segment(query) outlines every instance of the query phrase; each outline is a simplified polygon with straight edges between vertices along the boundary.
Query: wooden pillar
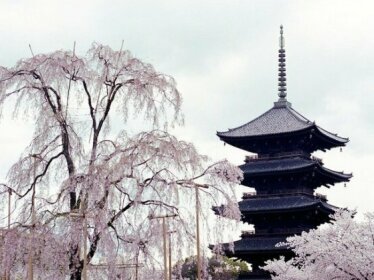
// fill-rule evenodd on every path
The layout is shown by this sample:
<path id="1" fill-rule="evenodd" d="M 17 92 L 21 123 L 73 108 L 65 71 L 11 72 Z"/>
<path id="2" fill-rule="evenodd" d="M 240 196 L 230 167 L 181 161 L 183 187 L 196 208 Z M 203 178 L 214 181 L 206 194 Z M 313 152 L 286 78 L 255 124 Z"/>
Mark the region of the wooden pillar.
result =
<path id="1" fill-rule="evenodd" d="M 11 218 L 11 202 L 12 190 L 10 189 L 8 189 L 8 226 L 7 224 L 8 231 L 10 230 Z M 10 280 L 10 269 L 9 271 L 6 267 L 5 272 L 5 280 Z"/>
<path id="2" fill-rule="evenodd" d="M 166 217 L 162 217 L 163 235 L 163 242 L 164 260 L 164 279 L 167 280 L 168 280 L 168 276 L 167 261 L 167 246 L 166 241 L 167 243 L 166 236 L 167 232 L 166 231 Z"/>
<path id="3" fill-rule="evenodd" d="M 139 260 L 139 248 L 136 255 L 135 273 L 135 280 L 138 280 L 138 276 Z"/>
<path id="4" fill-rule="evenodd" d="M 169 261 L 168 265 L 169 267 L 169 280 L 172 280 L 172 255 L 171 240 L 171 236 L 172 232 L 169 232 L 169 236 L 167 237 L 169 237 L 168 241 L 169 245 L 169 255 L 168 253 Z"/>
<path id="5" fill-rule="evenodd" d="M 200 246 L 200 230 L 199 211 L 199 190 L 197 184 L 195 187 L 196 211 L 196 240 L 197 258 L 197 279 L 200 280 L 201 280 L 201 265 Z"/>
<path id="6" fill-rule="evenodd" d="M 83 257 L 83 280 L 87 280 L 88 279 L 87 276 L 87 240 L 88 233 L 87 232 L 87 222 L 86 215 L 83 215 L 83 251 L 84 256 Z"/>
<path id="7" fill-rule="evenodd" d="M 169 256 L 169 264 L 168 262 L 169 270 L 169 280 L 172 280 L 172 248 L 171 235 L 174 233 L 176 233 L 176 231 L 169 231 L 168 233 L 169 253 L 168 258 Z"/>
<path id="8" fill-rule="evenodd" d="M 150 214 L 149 219 L 162 219 L 163 233 L 163 240 L 164 266 L 164 280 L 168 280 L 168 267 L 167 248 L 167 233 L 166 218 L 172 218 L 178 216 L 175 214 L 171 214 L 173 215 L 169 215 L 155 216 L 151 215 Z"/>
<path id="9" fill-rule="evenodd" d="M 28 280 L 32 280 L 34 279 L 33 274 L 33 246 L 34 232 L 36 220 L 35 203 L 35 195 L 36 189 L 35 191 L 35 186 L 34 184 L 32 191 L 31 211 L 31 220 L 30 239 L 29 249 L 28 264 L 28 269 L 27 278 Z M 33 170 L 34 174 L 33 175 L 35 179 L 36 177 L 36 159 L 34 156 L 34 166 Z"/>

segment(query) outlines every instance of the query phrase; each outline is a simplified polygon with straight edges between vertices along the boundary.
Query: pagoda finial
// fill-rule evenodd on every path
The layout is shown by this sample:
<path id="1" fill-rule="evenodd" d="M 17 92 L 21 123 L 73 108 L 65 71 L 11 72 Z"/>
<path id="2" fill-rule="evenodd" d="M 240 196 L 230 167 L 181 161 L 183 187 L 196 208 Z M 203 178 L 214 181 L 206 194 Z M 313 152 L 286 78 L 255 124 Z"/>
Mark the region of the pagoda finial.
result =
<path id="1" fill-rule="evenodd" d="M 286 101 L 287 92 L 286 91 L 286 66 L 285 41 L 283 35 L 283 25 L 281 25 L 280 28 L 280 36 L 279 43 L 280 47 L 278 53 L 279 69 L 278 78 L 279 84 L 278 82 L 279 89 L 278 87 L 279 93 L 278 91 L 279 101 Z"/>
<path id="2" fill-rule="evenodd" d="M 280 25 L 280 49 L 284 49 L 285 44 L 284 46 L 283 28 L 283 25 Z"/>

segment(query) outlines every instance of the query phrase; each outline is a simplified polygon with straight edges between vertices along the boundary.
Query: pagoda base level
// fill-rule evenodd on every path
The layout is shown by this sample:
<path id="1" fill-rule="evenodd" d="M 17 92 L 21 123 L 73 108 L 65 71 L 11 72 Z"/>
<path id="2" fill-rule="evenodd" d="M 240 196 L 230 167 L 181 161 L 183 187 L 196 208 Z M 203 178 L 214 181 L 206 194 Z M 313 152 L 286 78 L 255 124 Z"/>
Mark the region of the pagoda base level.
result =
<path id="1" fill-rule="evenodd" d="M 271 280 L 271 278 L 270 274 L 264 271 L 254 271 L 252 272 L 244 272 L 240 273 L 237 279 L 240 280 Z"/>

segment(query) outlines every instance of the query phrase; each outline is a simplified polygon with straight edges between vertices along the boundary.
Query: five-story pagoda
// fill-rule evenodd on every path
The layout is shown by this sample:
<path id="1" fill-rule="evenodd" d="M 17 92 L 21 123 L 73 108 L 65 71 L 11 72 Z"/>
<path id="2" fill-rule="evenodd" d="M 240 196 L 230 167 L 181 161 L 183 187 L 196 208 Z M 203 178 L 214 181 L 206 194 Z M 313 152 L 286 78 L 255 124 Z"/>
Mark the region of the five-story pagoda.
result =
<path id="1" fill-rule="evenodd" d="M 318 150 L 325 151 L 335 147 L 344 146 L 349 140 L 326 131 L 294 110 L 286 98 L 286 55 L 284 45 L 283 30 L 281 25 L 279 57 L 279 99 L 272 108 L 253 120 L 243 125 L 225 132 L 216 133 L 222 141 L 233 146 L 255 154 L 254 156 L 247 156 L 244 164 L 240 166 L 244 174 L 242 185 L 254 188 L 256 192 L 243 194 L 243 200 L 239 202 L 239 207 L 242 214 L 242 221 L 254 225 L 254 231 L 243 232 L 240 240 L 234 242 L 234 251 L 230 250 L 228 244 L 223 244 L 226 255 L 240 259 L 252 264 L 252 272 L 240 275 L 238 279 L 270 279 L 270 276 L 259 268 L 266 260 L 276 258 L 282 255 L 289 259 L 292 255 L 292 251 L 284 247 L 275 247 L 277 243 L 284 241 L 287 237 L 316 227 L 322 223 L 329 221 L 329 217 L 337 208 L 329 204 L 324 196 L 314 194 L 315 189 L 321 186 L 330 187 L 336 183 L 349 181 L 352 175 L 334 171 L 325 167 L 320 159 L 313 157 L 312 153 Z M 224 206 L 214 208 L 215 213 L 220 214 Z"/>

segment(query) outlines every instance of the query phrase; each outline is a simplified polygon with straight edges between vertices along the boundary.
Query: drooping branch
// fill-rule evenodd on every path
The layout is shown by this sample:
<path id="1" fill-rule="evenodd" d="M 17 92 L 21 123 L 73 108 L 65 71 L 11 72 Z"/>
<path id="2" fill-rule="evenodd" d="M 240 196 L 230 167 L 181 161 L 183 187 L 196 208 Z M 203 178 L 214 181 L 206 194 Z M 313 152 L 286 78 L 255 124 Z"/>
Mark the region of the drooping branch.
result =
<path id="1" fill-rule="evenodd" d="M 49 167 L 53 161 L 63 155 L 63 152 L 60 152 L 60 153 L 56 155 L 51 157 L 46 164 L 43 171 L 35 177 L 29 188 L 27 189 L 25 193 L 19 195 L 19 198 L 22 198 L 26 196 L 35 186 L 38 180 L 42 178 L 47 172 L 49 168 Z"/>

